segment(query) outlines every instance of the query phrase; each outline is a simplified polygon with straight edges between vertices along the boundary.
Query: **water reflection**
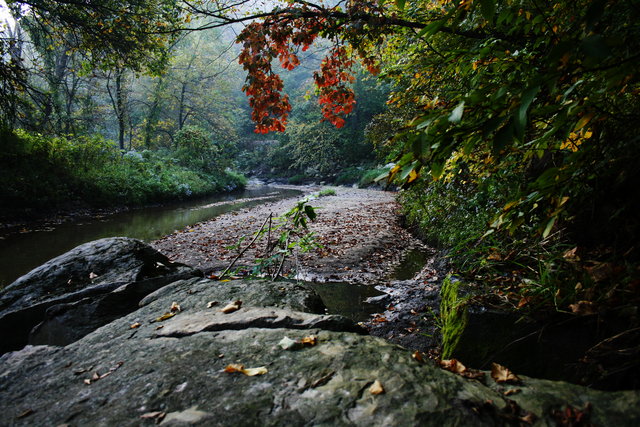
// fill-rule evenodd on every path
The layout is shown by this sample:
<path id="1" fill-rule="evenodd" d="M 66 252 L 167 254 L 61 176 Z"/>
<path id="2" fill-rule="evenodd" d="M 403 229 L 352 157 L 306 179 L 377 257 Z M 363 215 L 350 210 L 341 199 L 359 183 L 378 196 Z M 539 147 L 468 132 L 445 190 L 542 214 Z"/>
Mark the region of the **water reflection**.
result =
<path id="1" fill-rule="evenodd" d="M 25 233 L 7 235 L 0 239 L 0 289 L 9 284 L 22 275 L 50 259 L 86 242 L 106 237 L 123 236 L 136 238 L 148 241 L 155 240 L 176 230 L 220 215 L 224 213 L 254 206 L 267 202 L 303 194 L 299 190 L 265 186 L 258 186 L 233 194 L 219 195 L 199 200 L 134 210 L 97 218 L 65 223 L 51 228 Z"/>

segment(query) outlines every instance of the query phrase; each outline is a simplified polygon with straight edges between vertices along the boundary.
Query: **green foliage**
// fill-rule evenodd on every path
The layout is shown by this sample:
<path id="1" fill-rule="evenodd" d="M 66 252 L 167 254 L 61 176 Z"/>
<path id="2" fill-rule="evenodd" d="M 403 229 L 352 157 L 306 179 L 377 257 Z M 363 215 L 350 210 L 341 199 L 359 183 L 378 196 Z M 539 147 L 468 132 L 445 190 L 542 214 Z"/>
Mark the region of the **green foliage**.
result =
<path id="1" fill-rule="evenodd" d="M 442 340 L 442 359 L 450 359 L 461 338 L 468 321 L 468 314 L 466 305 L 467 299 L 459 296 L 458 291 L 460 282 L 448 276 L 443 280 L 441 287 L 440 320 Z"/>
<path id="2" fill-rule="evenodd" d="M 234 152 L 234 146 L 225 140 L 213 141 L 211 134 L 204 129 L 200 127 L 192 125 L 188 125 L 176 133 L 175 138 L 177 148 L 175 155 L 181 165 L 208 173 L 220 173 L 231 164 L 231 159 Z"/>
<path id="3" fill-rule="evenodd" d="M 390 168 L 386 167 L 378 168 L 366 170 L 359 180 L 358 185 L 361 188 L 373 185 L 377 185 L 379 183 L 375 180 L 383 175 L 389 173 Z"/>
<path id="4" fill-rule="evenodd" d="M 160 72 L 164 66 L 167 49 L 174 38 L 173 31 L 182 24 L 181 9 L 176 0 L 99 0 L 88 2 L 78 2 L 70 0 L 51 2 L 47 0 L 24 1 L 16 0 L 8 0 L 7 3 L 15 17 L 34 20 L 47 29 L 52 47 L 61 43 L 71 43 L 74 49 L 81 49 L 86 51 L 91 64 L 107 67 L 124 66 L 139 72 L 148 69 L 154 72 Z"/>
<path id="5" fill-rule="evenodd" d="M 492 227 L 514 232 L 524 226 L 545 239 L 561 221 L 572 220 L 567 211 L 583 212 L 584 191 L 593 189 L 606 171 L 591 168 L 598 159 L 606 158 L 610 165 L 622 166 L 628 152 L 634 150 L 636 130 L 629 129 L 627 118 L 639 116 L 638 103 L 631 100 L 637 96 L 638 76 L 630 72 L 627 64 L 637 59 L 630 46 L 639 44 L 640 36 L 636 26 L 621 24 L 637 19 L 637 9 L 623 1 L 608 2 L 606 8 L 599 1 L 556 2 L 552 8 L 539 9 L 534 1 L 502 2 L 497 9 L 488 7 L 486 2 L 470 2 L 463 7 L 452 2 L 442 7 L 418 2 L 406 2 L 413 19 L 432 21 L 416 37 L 409 33 L 396 34 L 389 62 L 382 74 L 398 83 L 400 91 L 391 99 L 396 105 L 412 104 L 419 107 L 418 115 L 395 137 L 395 146 L 403 149 L 392 174 L 404 181 L 439 179 L 452 156 L 462 156 L 462 167 L 472 166 L 476 177 L 486 176 L 508 167 L 518 179 L 510 188 L 508 199 Z M 622 172 L 626 179 L 634 174 L 628 170 Z M 619 131 L 627 122 L 627 134 Z M 408 60 L 399 61 L 399 54 Z"/>
<path id="6" fill-rule="evenodd" d="M 331 196 L 335 196 L 337 194 L 335 189 L 329 188 L 328 188 L 320 191 L 318 194 L 319 197 Z"/>
<path id="7" fill-rule="evenodd" d="M 25 208 L 52 208 L 69 202 L 82 201 L 94 206 L 106 206 L 120 204 L 137 205 L 174 199 L 198 196 L 243 185 L 243 179 L 236 174 L 226 173 L 213 175 L 197 170 L 188 169 L 175 163 L 170 156 L 148 151 L 142 153 L 130 152 L 123 155 L 114 144 L 99 137 L 49 137 L 20 131 L 2 133 L 4 151 L 0 152 L 0 200 L 5 211 L 18 211 Z"/>
<path id="8" fill-rule="evenodd" d="M 286 259 L 299 253 L 305 253 L 313 249 L 322 247 L 316 238 L 315 233 L 308 231 L 308 222 L 316 220 L 317 214 L 314 207 L 309 204 L 316 197 L 307 197 L 298 201 L 294 207 L 282 215 L 277 217 L 269 216 L 262 225 L 255 233 L 251 242 L 238 255 L 222 274 L 220 278 L 224 277 L 246 251 L 256 243 L 266 239 L 266 248 L 262 256 L 256 256 L 256 263 L 251 273 L 254 277 L 270 276 L 274 280 L 281 274 Z M 239 250 L 245 237 L 244 236 L 232 247 Z"/>

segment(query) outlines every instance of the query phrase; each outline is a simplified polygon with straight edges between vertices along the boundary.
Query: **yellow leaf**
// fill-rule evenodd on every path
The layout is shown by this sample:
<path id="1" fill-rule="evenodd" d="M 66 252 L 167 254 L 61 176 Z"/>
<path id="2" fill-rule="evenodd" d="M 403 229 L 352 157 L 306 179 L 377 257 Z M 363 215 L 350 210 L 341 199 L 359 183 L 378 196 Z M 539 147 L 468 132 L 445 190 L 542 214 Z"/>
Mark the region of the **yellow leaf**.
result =
<path id="1" fill-rule="evenodd" d="M 507 368 L 501 365 L 496 363 L 492 363 L 491 375 L 494 380 L 498 383 L 520 382 L 520 379 Z"/>
<path id="2" fill-rule="evenodd" d="M 258 367 L 254 368 L 248 368 L 243 370 L 242 373 L 248 376 L 253 376 L 262 375 L 268 373 L 268 370 L 264 367 Z"/>
<path id="3" fill-rule="evenodd" d="M 225 367 L 224 372 L 229 373 L 241 373 L 247 376 L 253 376 L 266 374 L 269 371 L 264 367 L 250 368 L 246 368 L 241 364 L 230 364 Z"/>
<path id="4" fill-rule="evenodd" d="M 409 176 L 408 183 L 410 183 L 414 181 L 418 178 L 418 173 L 417 173 L 414 168 L 412 171 L 411 169 Z"/>
<path id="5" fill-rule="evenodd" d="M 166 313 L 165 313 L 161 316 L 155 319 L 154 322 L 164 321 L 173 317 L 178 313 L 176 312 L 168 312 Z"/>
<path id="6" fill-rule="evenodd" d="M 582 117 L 577 123 L 574 129 L 575 133 L 576 132 L 581 129 L 587 124 L 588 124 L 593 117 L 594 115 L 593 113 L 589 113 Z"/>
<path id="7" fill-rule="evenodd" d="M 373 384 L 369 387 L 369 392 L 373 395 L 379 395 L 384 393 L 385 391 L 382 385 L 379 380 L 375 380 Z"/>
<path id="8" fill-rule="evenodd" d="M 301 342 L 303 345 L 314 346 L 317 344 L 317 337 L 313 335 L 309 336 L 308 336 L 301 339 Z"/>
<path id="9" fill-rule="evenodd" d="M 142 325 L 138 322 L 137 322 L 130 325 L 130 329 L 135 329 L 140 327 Z"/>
<path id="10" fill-rule="evenodd" d="M 236 301 L 228 304 L 220 310 L 222 312 L 226 314 L 228 314 L 236 311 L 240 309 L 242 304 L 242 301 L 238 300 Z"/>

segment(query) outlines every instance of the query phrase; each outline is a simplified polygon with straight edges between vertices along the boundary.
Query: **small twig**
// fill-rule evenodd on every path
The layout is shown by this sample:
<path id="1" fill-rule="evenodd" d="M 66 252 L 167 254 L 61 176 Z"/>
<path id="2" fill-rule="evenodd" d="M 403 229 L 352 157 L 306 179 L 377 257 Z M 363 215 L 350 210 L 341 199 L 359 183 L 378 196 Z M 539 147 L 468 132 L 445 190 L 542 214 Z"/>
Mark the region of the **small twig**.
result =
<path id="1" fill-rule="evenodd" d="M 265 251 L 265 255 L 264 258 L 267 258 L 270 254 L 272 249 L 270 248 L 271 244 L 271 238 L 272 218 L 273 214 L 274 213 L 270 212 L 269 217 L 269 222 L 267 240 Z"/>
<path id="2" fill-rule="evenodd" d="M 256 233 L 254 237 L 250 243 L 241 251 L 231 263 L 224 271 L 219 277 L 221 280 L 235 264 L 253 244 L 258 239 L 261 234 L 261 233 L 270 217 L 266 219 L 265 220 L 260 228 Z"/>
<path id="3" fill-rule="evenodd" d="M 289 237 L 287 237 L 284 248 L 285 248 L 284 252 L 283 253 L 281 261 L 277 271 L 276 272 L 272 277 L 272 280 L 275 280 L 280 274 L 282 270 L 287 254 L 287 249 L 289 241 Z"/>

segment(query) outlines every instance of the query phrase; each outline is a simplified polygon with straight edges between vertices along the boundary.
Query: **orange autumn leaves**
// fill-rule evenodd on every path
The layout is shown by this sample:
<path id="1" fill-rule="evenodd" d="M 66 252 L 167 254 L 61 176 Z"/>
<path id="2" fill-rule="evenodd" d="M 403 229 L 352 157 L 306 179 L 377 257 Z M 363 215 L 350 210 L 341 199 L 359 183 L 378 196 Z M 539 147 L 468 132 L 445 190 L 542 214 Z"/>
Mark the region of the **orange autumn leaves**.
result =
<path id="1" fill-rule="evenodd" d="M 291 108 L 288 96 L 282 93 L 283 87 L 282 78 L 272 70 L 272 62 L 277 58 L 283 68 L 291 71 L 301 63 L 297 54 L 298 48 L 305 52 L 318 36 L 332 25 L 326 18 L 306 18 L 302 16 L 309 11 L 307 6 L 301 6 L 289 15 L 269 17 L 262 23 L 255 22 L 247 26 L 240 34 L 236 40 L 243 45 L 239 61 L 248 74 L 243 90 L 248 97 L 252 112 L 252 119 L 256 124 L 255 133 L 267 133 L 271 131 L 284 131 Z M 343 45 L 336 45 L 322 62 L 320 70 L 314 73 L 314 79 L 319 92 L 319 102 L 322 107 L 323 120 L 328 121 L 338 128 L 344 127 L 345 117 L 354 110 L 355 96 L 350 84 L 355 80 L 350 68 L 356 63 Z M 379 70 L 374 58 L 366 57 L 362 62 L 374 75 Z"/>

